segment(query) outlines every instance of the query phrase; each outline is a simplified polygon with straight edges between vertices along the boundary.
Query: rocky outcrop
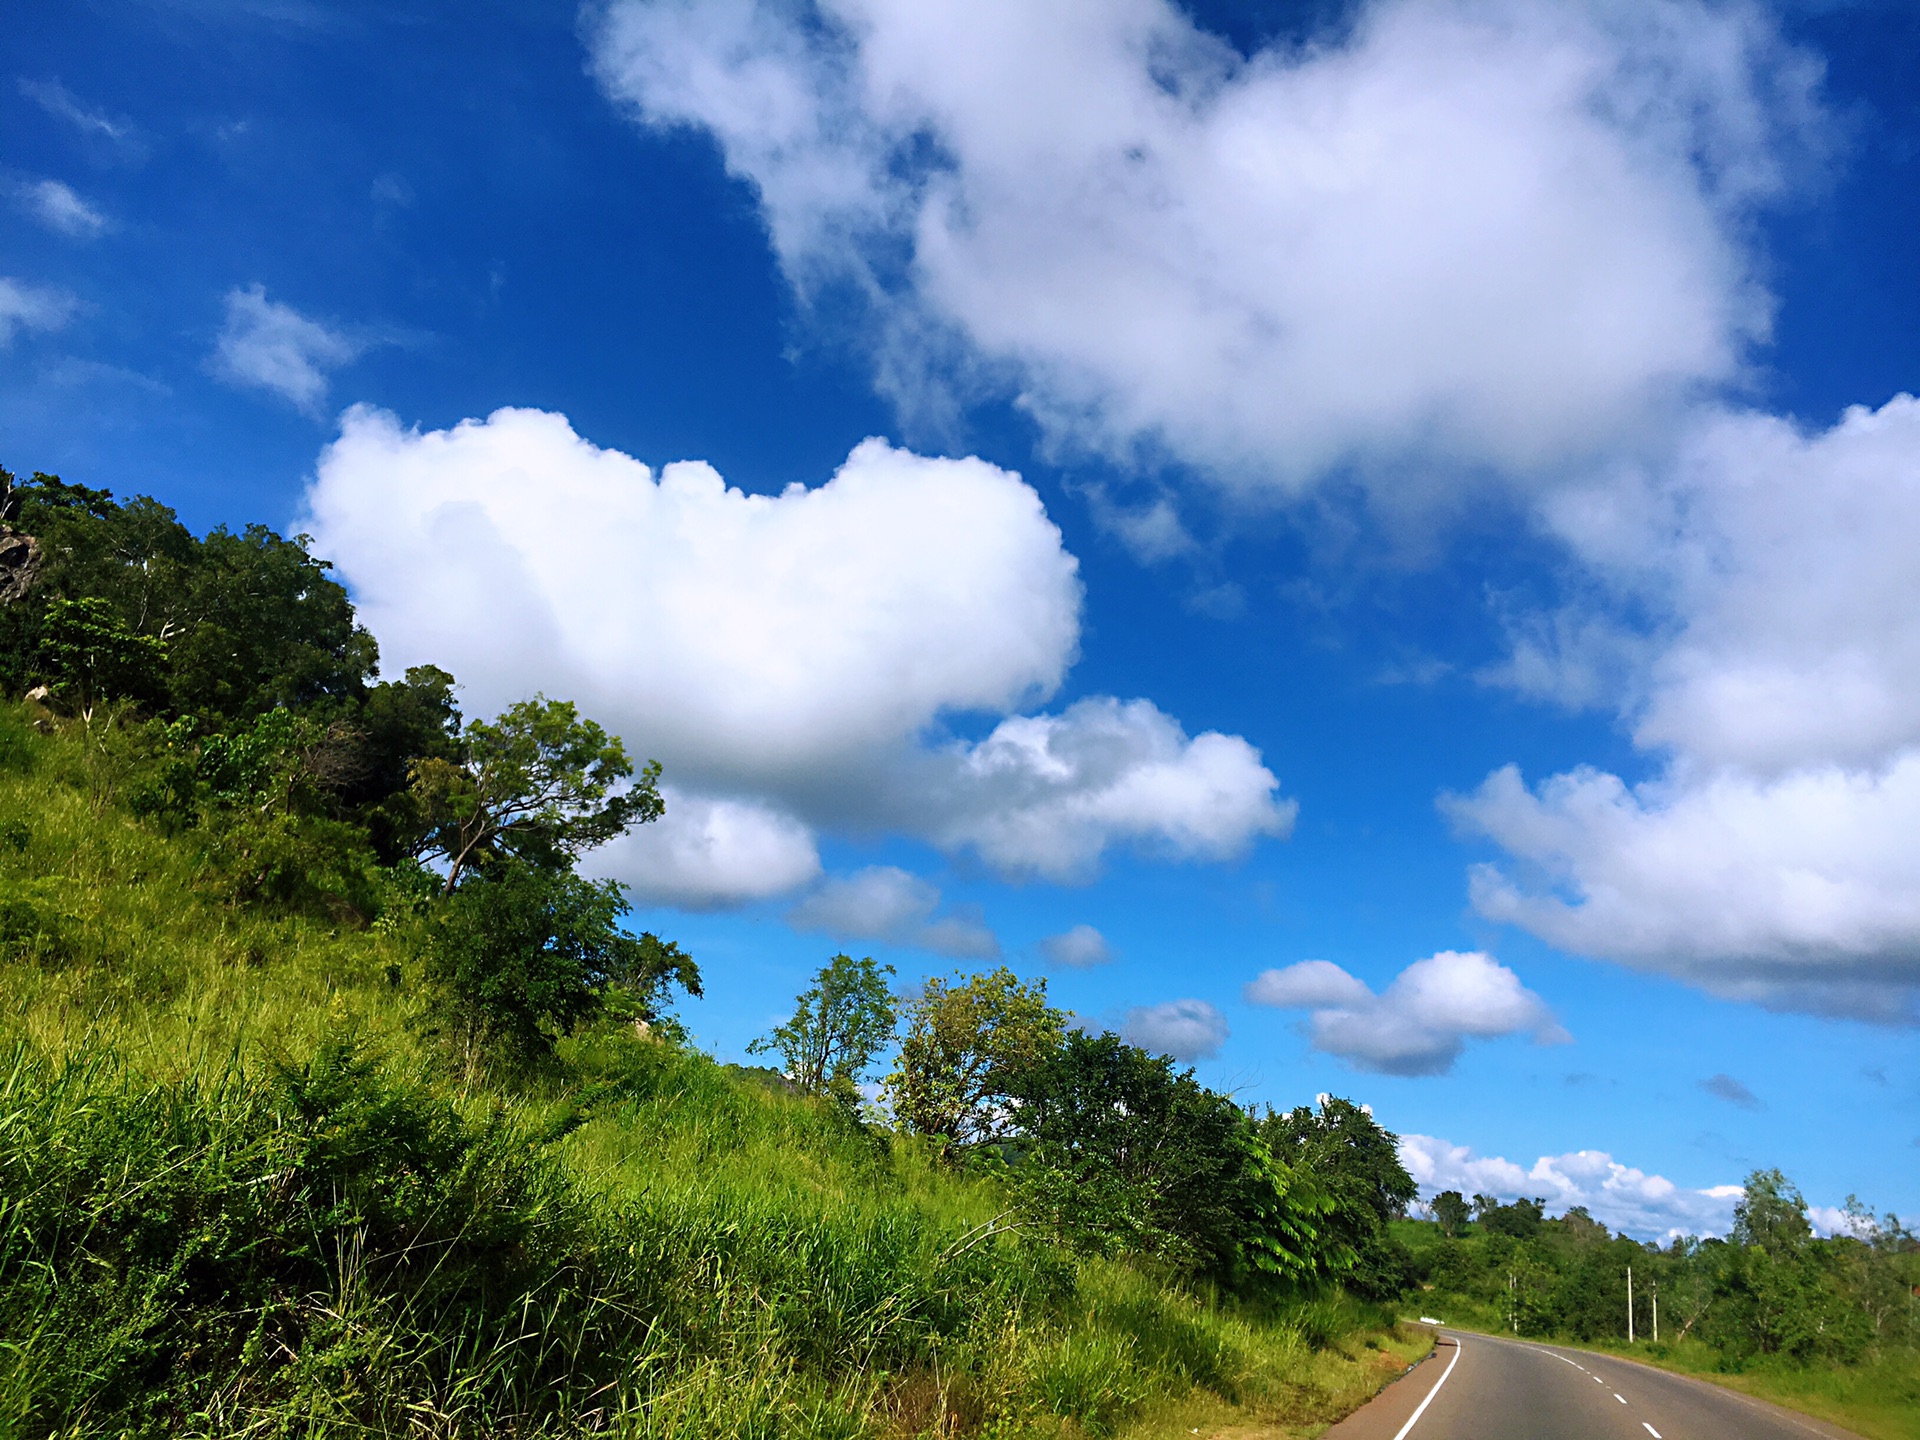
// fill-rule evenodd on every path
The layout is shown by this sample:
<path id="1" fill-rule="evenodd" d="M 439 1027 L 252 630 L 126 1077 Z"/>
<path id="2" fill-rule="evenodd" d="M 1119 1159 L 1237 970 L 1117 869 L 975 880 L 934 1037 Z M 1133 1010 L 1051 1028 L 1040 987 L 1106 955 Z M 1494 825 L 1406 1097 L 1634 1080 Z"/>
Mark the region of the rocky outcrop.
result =
<path id="1" fill-rule="evenodd" d="M 24 598 L 32 587 L 38 575 L 41 563 L 41 551 L 36 538 L 18 532 L 4 525 L 0 525 L 0 607 Z"/>
<path id="2" fill-rule="evenodd" d="M 0 468 L 0 607 L 10 604 L 24 597 L 32 587 L 41 566 L 41 550 L 35 537 L 16 531 L 10 523 L 19 517 L 21 496 L 12 474 Z"/>

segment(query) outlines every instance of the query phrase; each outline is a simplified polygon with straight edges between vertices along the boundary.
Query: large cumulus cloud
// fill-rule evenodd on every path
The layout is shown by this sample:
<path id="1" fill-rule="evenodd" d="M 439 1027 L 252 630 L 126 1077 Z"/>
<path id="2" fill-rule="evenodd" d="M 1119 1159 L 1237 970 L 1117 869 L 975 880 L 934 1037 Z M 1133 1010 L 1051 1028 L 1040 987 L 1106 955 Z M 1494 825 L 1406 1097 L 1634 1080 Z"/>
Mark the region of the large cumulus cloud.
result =
<path id="1" fill-rule="evenodd" d="M 1614 699 L 1636 743 L 1654 759 L 1652 776 L 1636 783 L 1588 766 L 1530 785 L 1510 766 L 1447 805 L 1463 826 L 1493 839 L 1511 858 L 1473 872 L 1475 905 L 1566 948 L 1676 973 L 1720 993 L 1786 1007 L 1912 1022 L 1920 986 L 1920 736 L 1920 634 L 1908 620 L 1920 603 L 1920 401 L 1901 395 L 1876 410 L 1854 408 L 1829 429 L 1808 431 L 1775 417 L 1731 412 L 1703 415 L 1668 465 L 1616 473 L 1557 498 L 1546 518 L 1600 588 L 1557 633 L 1592 638 L 1626 661 Z M 1589 701 L 1580 678 L 1594 669 L 1578 641 L 1541 653 L 1528 672 L 1535 688 Z"/>
<path id="2" fill-rule="evenodd" d="M 1517 479 L 1608 446 L 1678 399 L 1734 375 L 1771 315 L 1743 234 L 1750 206 L 1781 187 L 1781 160 L 1808 130 L 1816 68 L 1784 44 L 1760 6 L 1669 0 L 1379 0 L 1360 6 L 1346 40 L 1239 55 L 1166 0 L 1086 0 L 1039 6 L 1008 0 L 612 0 L 589 29 L 595 70 L 607 92 L 649 127 L 693 127 L 713 137 L 729 171 L 753 185 L 778 258 L 802 294 L 868 302 L 880 382 L 908 405 L 936 404 L 953 387 L 1011 391 L 1056 439 L 1119 455 L 1166 453 L 1236 485 L 1297 489 L 1337 464 L 1491 467 Z"/>
<path id="3" fill-rule="evenodd" d="M 320 460 L 302 523 L 350 585 L 391 669 L 432 659 L 461 678 L 471 710 L 492 711 L 536 688 L 572 698 L 667 768 L 669 817 L 608 851 L 603 861 L 657 900 L 707 906 L 786 893 L 818 876 L 817 829 L 908 832 L 951 851 L 971 851 L 1005 874 L 1085 879 L 1116 843 L 1181 858 L 1223 858 L 1291 824 L 1292 809 L 1256 750 L 1239 736 L 1188 733 L 1148 701 L 1087 697 L 1057 713 L 1024 713 L 1056 692 L 1077 652 L 1081 591 L 1076 565 L 1034 491 L 1016 475 L 975 459 L 930 459 L 869 439 L 823 484 L 762 497 L 731 488 L 704 463 L 650 467 L 581 439 L 560 415 L 518 409 L 424 434 L 375 409 L 354 408 Z M 965 713 L 1004 717 L 977 742 L 946 732 L 946 718 Z"/>

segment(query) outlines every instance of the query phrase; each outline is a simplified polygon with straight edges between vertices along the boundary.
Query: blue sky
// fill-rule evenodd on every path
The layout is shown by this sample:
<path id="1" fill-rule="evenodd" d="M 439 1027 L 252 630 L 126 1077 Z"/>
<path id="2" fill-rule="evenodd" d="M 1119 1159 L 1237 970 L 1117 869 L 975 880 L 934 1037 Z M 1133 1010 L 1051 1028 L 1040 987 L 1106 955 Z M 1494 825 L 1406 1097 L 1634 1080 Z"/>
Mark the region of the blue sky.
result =
<path id="1" fill-rule="evenodd" d="M 168 500 L 196 527 L 260 520 L 310 530 L 355 591 L 391 665 L 439 659 L 481 712 L 537 687 L 574 696 L 668 766 L 670 820 L 603 860 L 641 898 L 640 920 L 690 946 L 709 983 L 686 1017 L 703 1042 L 735 1058 L 835 948 L 883 956 L 907 980 L 1000 956 L 1081 1015 L 1192 1059 L 1208 1082 L 1281 1106 L 1330 1090 L 1373 1103 L 1428 1184 L 1546 1195 L 1646 1233 L 1725 1224 L 1726 1184 L 1778 1164 L 1818 1203 L 1920 1209 L 1920 831 L 1920 568 L 1920 264 L 1920 18 L 1909 6 L 1412 0 L 1346 5 L 776 3 L 338 6 L 292 0 L 27 4 L 11 8 L 0 123 L 0 462 Z"/>

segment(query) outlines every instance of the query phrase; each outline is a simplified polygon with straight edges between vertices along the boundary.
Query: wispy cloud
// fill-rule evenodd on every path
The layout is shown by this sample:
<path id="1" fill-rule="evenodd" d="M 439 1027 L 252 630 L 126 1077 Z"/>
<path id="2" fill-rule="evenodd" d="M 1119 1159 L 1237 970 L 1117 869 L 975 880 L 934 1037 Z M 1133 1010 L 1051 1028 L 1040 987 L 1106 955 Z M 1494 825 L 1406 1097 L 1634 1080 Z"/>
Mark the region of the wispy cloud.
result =
<path id="1" fill-rule="evenodd" d="M 1741 1081 L 1725 1073 L 1717 1073 L 1698 1082 L 1701 1089 L 1710 1095 L 1744 1109 L 1757 1111 L 1764 1108 L 1763 1102 Z"/>
<path id="2" fill-rule="evenodd" d="M 358 358 L 368 343 L 303 315 L 288 305 L 268 299 L 262 284 L 235 287 L 227 296 L 225 321 L 209 364 L 216 377 L 234 385 L 266 390 L 284 398 L 309 415 L 319 416 L 329 388 L 330 372 Z"/>
<path id="3" fill-rule="evenodd" d="M 37 285 L 0 275 L 0 347 L 9 344 L 20 329 L 55 330 L 65 325 L 79 306 L 73 295 L 57 287 Z"/>
<path id="4" fill-rule="evenodd" d="M 106 216 L 65 183 L 54 179 L 21 183 L 16 189 L 16 198 L 23 209 L 40 223 L 57 232 L 78 239 L 93 239 L 110 227 Z"/>
<path id="5" fill-rule="evenodd" d="M 23 78 L 19 82 L 19 91 L 51 115 L 69 124 L 87 139 L 108 148 L 127 159 L 139 159 L 145 155 L 145 143 L 130 119 L 114 116 L 86 104 L 56 79 L 32 80 Z"/>

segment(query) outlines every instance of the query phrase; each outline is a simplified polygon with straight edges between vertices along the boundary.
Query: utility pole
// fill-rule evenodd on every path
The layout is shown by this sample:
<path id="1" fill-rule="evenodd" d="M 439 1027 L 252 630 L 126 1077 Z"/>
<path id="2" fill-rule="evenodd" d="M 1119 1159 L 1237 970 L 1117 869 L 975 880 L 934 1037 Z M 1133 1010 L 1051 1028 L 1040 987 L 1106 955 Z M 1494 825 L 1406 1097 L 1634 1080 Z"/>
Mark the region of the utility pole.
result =
<path id="1" fill-rule="evenodd" d="M 1656 1346 L 1659 1342 L 1658 1306 L 1657 1293 L 1657 1278 L 1651 1284 L 1651 1295 L 1653 1330 L 1653 1340 Z"/>
<path id="2" fill-rule="evenodd" d="M 1510 1270 L 1509 1279 L 1510 1303 L 1510 1325 L 1513 1333 L 1517 1335 L 1517 1272 Z"/>
<path id="3" fill-rule="evenodd" d="M 1635 1338 L 1633 1304 L 1632 1271 L 1630 1264 L 1627 1268 L 1627 1337 L 1630 1347 L 1634 1342 Z"/>

